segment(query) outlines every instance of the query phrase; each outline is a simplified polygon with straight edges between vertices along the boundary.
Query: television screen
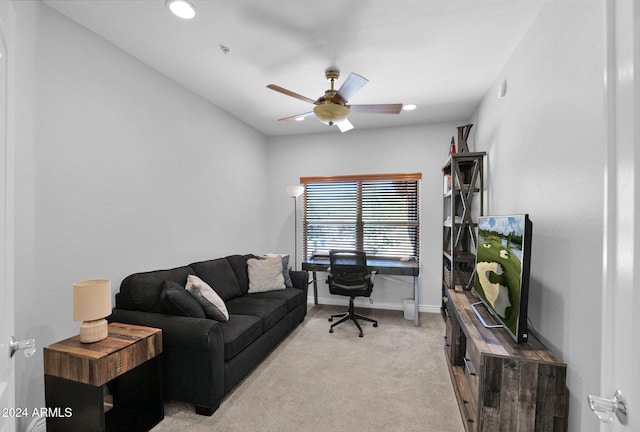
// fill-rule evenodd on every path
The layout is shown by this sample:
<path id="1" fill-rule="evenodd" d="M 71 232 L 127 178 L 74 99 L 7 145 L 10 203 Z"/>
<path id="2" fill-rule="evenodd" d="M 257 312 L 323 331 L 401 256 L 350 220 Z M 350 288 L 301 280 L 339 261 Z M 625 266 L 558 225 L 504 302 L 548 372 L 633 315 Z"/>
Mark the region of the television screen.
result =
<path id="1" fill-rule="evenodd" d="M 478 218 L 478 244 L 476 260 L 475 292 L 493 315 L 510 333 L 517 343 L 527 342 L 527 311 L 532 224 L 527 215 L 523 215 L 495 216 L 483 216 Z"/>

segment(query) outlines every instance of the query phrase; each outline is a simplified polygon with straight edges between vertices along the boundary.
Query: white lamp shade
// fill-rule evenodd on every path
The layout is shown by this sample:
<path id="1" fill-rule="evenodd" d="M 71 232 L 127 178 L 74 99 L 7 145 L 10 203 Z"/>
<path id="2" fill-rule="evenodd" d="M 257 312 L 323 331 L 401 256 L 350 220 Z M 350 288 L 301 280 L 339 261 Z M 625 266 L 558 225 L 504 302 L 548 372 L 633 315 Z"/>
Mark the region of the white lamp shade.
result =
<path id="1" fill-rule="evenodd" d="M 93 280 L 87 280 L 79 282 L 73 284 L 73 317 L 74 321 L 91 321 L 101 319 L 110 315 L 112 307 L 111 302 L 111 284 L 110 280 L 104 279 L 97 279 Z"/>
<path id="2" fill-rule="evenodd" d="M 286 189 L 288 194 L 292 197 L 296 197 L 296 198 L 301 195 L 304 191 L 304 186 L 300 185 L 296 185 L 294 186 L 287 186 Z"/>

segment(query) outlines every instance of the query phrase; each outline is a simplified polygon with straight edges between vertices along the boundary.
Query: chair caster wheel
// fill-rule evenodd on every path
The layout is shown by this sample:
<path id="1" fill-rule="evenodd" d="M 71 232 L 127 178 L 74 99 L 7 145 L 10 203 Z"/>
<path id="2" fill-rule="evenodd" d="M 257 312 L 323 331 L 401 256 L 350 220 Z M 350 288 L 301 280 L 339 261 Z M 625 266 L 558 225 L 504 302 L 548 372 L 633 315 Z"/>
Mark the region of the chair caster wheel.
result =
<path id="1" fill-rule="evenodd" d="M 379 324 L 375 323 L 374 322 L 373 327 L 378 327 L 378 325 Z"/>
<path id="2" fill-rule="evenodd" d="M 329 322 L 333 322 L 333 318 L 329 318 L 328 320 Z"/>
<path id="3" fill-rule="evenodd" d="M 359 337 L 363 337 L 363 333 L 361 333 L 363 332 L 359 333 Z"/>
<path id="4" fill-rule="evenodd" d="M 331 329 L 330 328 L 329 333 L 333 333 L 333 329 Z"/>

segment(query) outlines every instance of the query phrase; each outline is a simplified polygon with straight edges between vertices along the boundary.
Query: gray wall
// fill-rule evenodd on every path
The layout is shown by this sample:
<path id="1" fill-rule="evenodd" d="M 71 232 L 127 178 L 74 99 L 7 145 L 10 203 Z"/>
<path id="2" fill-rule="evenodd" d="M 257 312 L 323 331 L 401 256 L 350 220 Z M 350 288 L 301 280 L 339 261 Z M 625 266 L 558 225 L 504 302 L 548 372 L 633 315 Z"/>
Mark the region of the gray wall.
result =
<path id="1" fill-rule="evenodd" d="M 268 160 L 270 208 L 269 216 L 270 226 L 268 243 L 279 250 L 293 253 L 294 220 L 291 199 L 284 190 L 287 185 L 298 184 L 301 176 L 318 176 L 375 173 L 421 172 L 423 176 L 421 184 L 421 225 L 420 242 L 421 264 L 419 282 L 421 311 L 438 312 L 441 302 L 442 252 L 440 248 L 442 233 L 442 168 L 447 157 L 451 136 L 457 133 L 455 127 L 461 123 L 453 123 L 368 130 L 355 129 L 343 134 L 336 129 L 333 133 L 282 137 L 272 137 L 268 139 Z M 384 277 L 379 275 L 375 277 L 375 288 L 372 297 L 375 308 L 402 309 L 402 299 L 413 297 L 412 279 L 405 277 Z M 329 294 L 327 285 L 323 282 L 318 285 L 321 303 L 344 303 L 344 299 Z M 298 231 L 298 256 L 302 257 L 301 225 L 302 213 L 302 201 L 298 201 L 298 220 L 300 227 Z M 367 301 L 357 300 L 363 306 L 370 306 Z"/>
<path id="2" fill-rule="evenodd" d="M 38 2 L 14 2 L 16 13 L 16 172 L 15 245 L 15 336 L 36 338 L 40 348 L 77 333 L 79 324 L 72 321 L 72 283 L 86 278 L 110 278 L 113 292 L 117 292 L 121 279 L 132 272 L 177 266 L 226 254 L 264 250 L 267 238 L 262 216 L 265 212 L 266 147 L 265 137 L 95 35 Z M 43 407 L 42 350 L 28 361 L 21 356 L 16 361 L 16 407 Z"/>
<path id="3" fill-rule="evenodd" d="M 598 394 L 600 386 L 602 270 L 603 266 L 604 158 L 605 154 L 604 115 L 603 5 L 598 0 L 572 1 L 548 0 L 544 7 L 483 100 L 473 120 L 477 148 L 488 152 L 488 178 L 486 194 L 489 214 L 529 213 L 534 225 L 533 232 L 529 316 L 533 325 L 547 343 L 568 365 L 568 384 L 571 395 L 570 408 L 570 430 L 574 432 L 594 432 L 600 429 L 598 421 L 586 405 L 587 393 Z M 506 98 L 498 99 L 495 88 L 505 78 L 508 82 Z"/>

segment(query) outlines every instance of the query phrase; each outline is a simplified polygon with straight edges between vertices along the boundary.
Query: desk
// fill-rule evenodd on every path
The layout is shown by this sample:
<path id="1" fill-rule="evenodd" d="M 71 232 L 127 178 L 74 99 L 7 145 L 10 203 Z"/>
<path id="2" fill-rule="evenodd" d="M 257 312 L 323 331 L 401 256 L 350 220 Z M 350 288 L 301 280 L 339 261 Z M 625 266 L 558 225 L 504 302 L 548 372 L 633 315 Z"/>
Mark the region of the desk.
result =
<path id="1" fill-rule="evenodd" d="M 413 276 L 414 298 L 414 325 L 419 327 L 419 286 L 418 282 L 419 270 L 419 264 L 414 261 L 402 261 L 368 258 L 367 265 L 372 271 L 375 270 L 379 274 L 402 276 Z M 314 303 L 318 305 L 317 286 L 317 281 L 316 272 L 319 271 L 327 272 L 330 266 L 329 257 L 324 258 L 314 258 L 302 262 L 302 270 L 313 272 Z"/>

